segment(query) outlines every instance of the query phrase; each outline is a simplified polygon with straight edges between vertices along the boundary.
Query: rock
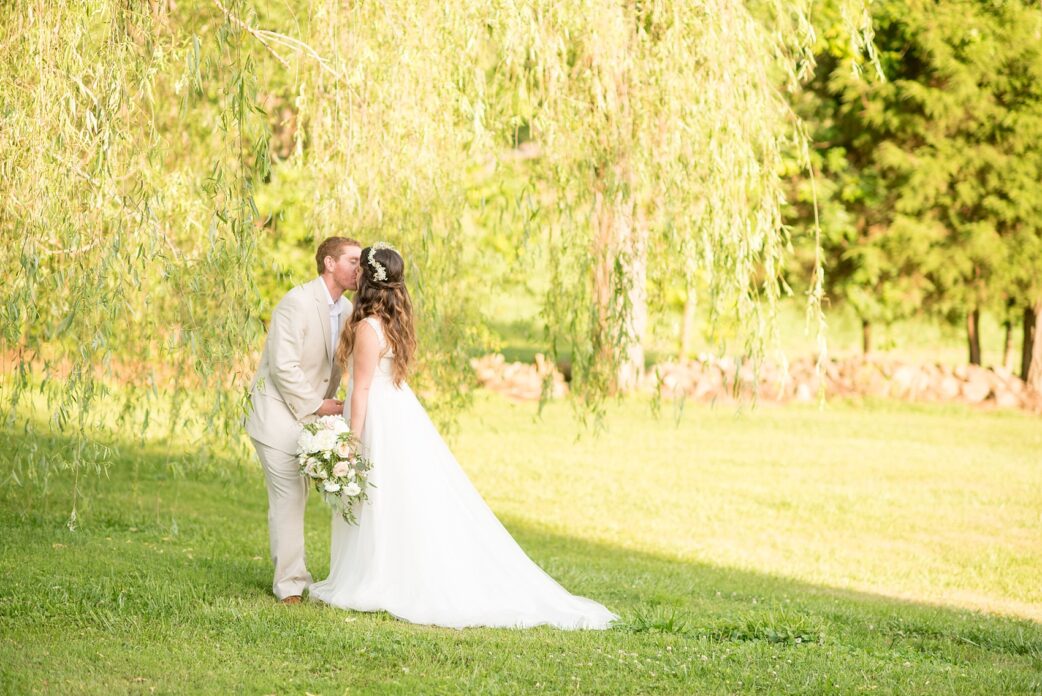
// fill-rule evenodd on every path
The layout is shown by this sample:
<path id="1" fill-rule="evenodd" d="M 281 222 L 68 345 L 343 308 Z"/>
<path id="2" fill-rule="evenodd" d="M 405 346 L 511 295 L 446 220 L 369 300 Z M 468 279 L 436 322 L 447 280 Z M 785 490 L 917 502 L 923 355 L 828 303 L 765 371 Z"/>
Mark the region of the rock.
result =
<path id="1" fill-rule="evenodd" d="M 792 389 L 792 380 L 789 374 L 779 369 L 761 380 L 760 389 L 762 395 L 766 398 L 774 400 L 783 400 L 788 397 Z"/>
<path id="2" fill-rule="evenodd" d="M 961 393 L 964 399 L 969 402 L 974 404 L 983 402 L 991 392 L 991 388 L 987 381 L 978 379 L 977 380 L 964 382 L 961 387 Z"/>
<path id="3" fill-rule="evenodd" d="M 515 362 L 507 364 L 502 354 L 493 354 L 472 360 L 471 364 L 479 381 L 484 387 L 504 394 L 512 398 L 524 400 L 536 400 L 541 397 L 544 378 L 550 376 L 552 383 L 550 391 L 551 398 L 559 398 L 565 395 L 567 389 L 563 376 L 549 360 L 538 354 L 534 365 Z"/>
<path id="4" fill-rule="evenodd" d="M 840 364 L 835 361 L 831 360 L 826 364 L 824 371 L 828 380 L 833 381 L 841 381 L 844 376 L 844 372 L 841 368 Z"/>
<path id="5" fill-rule="evenodd" d="M 997 379 L 998 386 L 1019 395 L 1023 393 L 1025 388 L 1025 382 L 1015 375 L 1012 371 L 1000 366 L 992 369 Z"/>
<path id="6" fill-rule="evenodd" d="M 1009 391 L 1001 390 L 995 393 L 995 402 L 998 407 L 1007 408 L 1019 408 L 1021 405 L 1021 399 L 1015 394 Z"/>
<path id="7" fill-rule="evenodd" d="M 814 401 L 814 393 L 809 384 L 805 382 L 799 382 L 796 387 L 794 394 L 795 401 L 804 403 L 808 403 Z"/>
<path id="8" fill-rule="evenodd" d="M 889 380 L 893 377 L 896 367 L 892 361 L 876 360 L 871 361 L 883 375 L 885 377 Z"/>
<path id="9" fill-rule="evenodd" d="M 756 383 L 756 374 L 754 369 L 749 365 L 743 365 L 741 369 L 737 372 L 737 377 L 739 388 L 743 390 L 748 391 L 752 389 Z"/>
<path id="10" fill-rule="evenodd" d="M 918 372 L 913 383 L 913 395 L 917 396 L 921 395 L 926 396 L 930 395 L 934 381 L 934 376 L 933 376 L 924 370 Z"/>
<path id="11" fill-rule="evenodd" d="M 692 364 L 663 363 L 645 373 L 643 385 L 647 391 L 653 392 L 657 389 L 665 396 L 675 397 L 688 392 L 694 382 L 693 368 Z"/>
<path id="12" fill-rule="evenodd" d="M 994 372 L 978 365 L 966 365 L 965 368 L 966 374 L 965 381 L 984 381 L 990 383 L 996 376 Z"/>
<path id="13" fill-rule="evenodd" d="M 954 400 L 958 398 L 961 392 L 961 385 L 958 379 L 951 376 L 942 377 L 937 386 L 937 393 L 940 399 L 947 401 Z"/>
<path id="14" fill-rule="evenodd" d="M 703 400 L 708 400 L 724 393 L 722 376 L 718 370 L 712 369 L 706 371 L 697 381 L 688 393 L 691 398 Z"/>
<path id="15" fill-rule="evenodd" d="M 865 362 L 858 366 L 852 380 L 852 389 L 857 393 L 871 396 L 884 397 L 889 395 L 891 387 L 876 364 Z"/>
<path id="16" fill-rule="evenodd" d="M 1013 372 L 1004 366 L 997 366 L 993 368 L 993 372 L 998 376 L 1004 381 L 1008 382 L 1015 378 Z"/>
<path id="17" fill-rule="evenodd" d="M 900 365 L 894 372 L 890 380 L 893 389 L 894 395 L 900 398 L 909 398 L 915 395 L 919 384 L 920 373 L 918 369 L 910 365 Z"/>

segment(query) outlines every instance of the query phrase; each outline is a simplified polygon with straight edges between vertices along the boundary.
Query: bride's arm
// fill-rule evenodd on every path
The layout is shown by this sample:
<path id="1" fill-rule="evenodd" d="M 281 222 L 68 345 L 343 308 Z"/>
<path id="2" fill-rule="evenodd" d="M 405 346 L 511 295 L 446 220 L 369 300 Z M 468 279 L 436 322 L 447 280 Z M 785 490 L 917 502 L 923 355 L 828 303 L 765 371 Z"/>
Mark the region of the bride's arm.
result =
<path id="1" fill-rule="evenodd" d="M 350 429 L 355 436 L 360 438 L 364 427 L 369 393 L 373 377 L 380 358 L 380 351 L 379 340 L 374 329 L 367 322 L 363 321 L 356 324 L 353 348 L 353 390 L 351 396 Z"/>

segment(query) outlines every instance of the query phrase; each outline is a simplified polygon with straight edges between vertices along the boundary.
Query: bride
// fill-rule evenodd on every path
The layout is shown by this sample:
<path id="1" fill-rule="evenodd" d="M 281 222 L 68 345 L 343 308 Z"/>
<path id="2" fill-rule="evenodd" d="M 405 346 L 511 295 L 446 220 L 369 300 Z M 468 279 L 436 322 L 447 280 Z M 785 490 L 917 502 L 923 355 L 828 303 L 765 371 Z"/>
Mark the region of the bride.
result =
<path id="1" fill-rule="evenodd" d="M 358 513 L 358 526 L 347 525 L 339 514 L 333 514 L 330 577 L 311 586 L 310 597 L 338 607 L 362 611 L 385 611 L 409 622 L 459 628 L 471 626 L 528 627 L 545 624 L 567 629 L 605 629 L 618 617 L 597 602 L 568 593 L 524 553 L 473 487 L 404 379 L 416 350 L 411 303 L 403 278 L 404 264 L 400 255 L 388 245 L 379 243 L 363 250 L 353 311 L 341 337 L 335 358 L 352 374 L 345 415 L 353 432 L 359 435 L 364 453 L 373 463 L 370 498 Z"/>

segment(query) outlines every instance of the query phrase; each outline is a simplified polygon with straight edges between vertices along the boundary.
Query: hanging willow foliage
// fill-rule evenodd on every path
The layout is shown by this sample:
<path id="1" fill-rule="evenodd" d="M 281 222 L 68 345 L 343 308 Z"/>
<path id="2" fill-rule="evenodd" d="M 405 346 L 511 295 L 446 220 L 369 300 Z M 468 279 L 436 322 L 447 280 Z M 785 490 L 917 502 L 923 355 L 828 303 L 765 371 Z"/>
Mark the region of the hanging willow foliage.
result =
<path id="1" fill-rule="evenodd" d="M 417 301 L 423 352 L 414 383 L 441 416 L 465 403 L 469 356 L 484 340 L 482 303 L 499 280 L 489 257 L 489 230 L 506 239 L 512 263 L 543 267 L 552 280 L 543 305 L 549 350 L 571 355 L 573 386 L 582 413 L 597 413 L 606 395 L 633 384 L 643 364 L 641 343 L 648 321 L 647 283 L 674 280 L 703 289 L 706 309 L 743 327 L 743 353 L 762 356 L 777 299 L 786 291 L 780 272 L 789 241 L 780 220 L 782 158 L 806 143 L 783 95 L 812 69 L 810 0 L 737 3 L 721 0 L 624 2 L 463 0 L 452 3 L 312 1 L 297 11 L 237 0 L 203 2 L 83 0 L 62 3 L 22 0 L 0 6 L 2 25 L 0 107 L 0 333 L 2 417 L 7 428 L 19 423 L 38 434 L 50 427 L 79 437 L 74 453 L 26 452 L 19 470 L 32 478 L 57 467 L 77 472 L 102 460 L 95 433 L 106 427 L 137 433 L 162 429 L 196 454 L 239 441 L 243 396 L 260 344 L 268 301 L 258 291 L 280 267 L 272 256 L 273 218 L 254 203 L 257 189 L 292 192 L 309 243 L 333 233 L 392 241 L 404 252 Z M 259 105 L 269 96 L 289 106 L 295 121 L 292 146 L 273 163 L 269 148 L 278 120 Z M 840 0 L 857 53 L 872 45 L 862 0 Z M 820 269 L 809 302 L 820 302 Z M 99 403 L 120 402 L 117 419 Z"/>
<path id="2" fill-rule="evenodd" d="M 763 356 L 778 298 L 785 291 L 780 268 L 789 243 L 778 212 L 784 200 L 780 180 L 785 153 L 805 152 L 805 139 L 782 90 L 799 85 L 813 67 L 810 3 L 769 2 L 753 8 L 734 2 L 495 2 L 467 0 L 417 11 L 412 2 L 358 3 L 346 10 L 334 1 L 315 7 L 310 42 L 331 64 L 313 69 L 299 89 L 311 145 L 303 157 L 310 187 L 323 202 L 314 209 L 363 235 L 388 233 L 417 265 L 429 362 L 420 372 L 435 385 L 451 385 L 465 370 L 466 351 L 446 355 L 437 349 L 469 344 L 459 328 L 474 325 L 475 303 L 496 279 L 487 275 L 479 233 L 466 224 L 476 216 L 492 219 L 520 263 L 546 268 L 552 280 L 542 306 L 549 348 L 555 357 L 568 353 L 581 413 L 597 413 L 606 394 L 632 386 L 645 362 L 641 345 L 648 319 L 646 284 L 673 278 L 707 289 L 707 310 L 744 329 L 744 354 Z M 840 3 L 857 56 L 871 47 L 870 25 L 863 3 Z M 821 296 L 819 266 L 809 300 L 815 315 Z M 311 224 L 331 226 L 329 218 Z"/>
<path id="3" fill-rule="evenodd" d="M 255 77 L 251 39 L 224 21 L 206 42 L 182 36 L 165 6 L 118 2 L 12 3 L 3 7 L 3 117 L 0 161 L 4 206 L 0 227 L 0 265 L 5 281 L 1 294 L 3 420 L 9 428 L 22 413 L 25 427 L 38 435 L 49 427 L 75 438 L 76 446 L 55 452 L 41 446 L 19 454 L 20 471 L 32 478 L 60 469 L 78 478 L 83 468 L 100 469 L 106 452 L 95 440 L 99 429 L 112 426 L 133 434 L 160 428 L 183 435 L 204 459 L 213 445 L 237 438 L 241 388 L 249 344 L 256 340 L 256 300 L 250 271 L 256 247 L 251 189 L 258 170 L 266 166 L 267 126 L 254 109 Z M 41 401 L 50 417 L 49 426 L 38 422 L 33 404 Z M 161 421 L 154 416 L 159 394 L 167 396 Z M 76 520 L 75 499 L 70 524 Z"/>

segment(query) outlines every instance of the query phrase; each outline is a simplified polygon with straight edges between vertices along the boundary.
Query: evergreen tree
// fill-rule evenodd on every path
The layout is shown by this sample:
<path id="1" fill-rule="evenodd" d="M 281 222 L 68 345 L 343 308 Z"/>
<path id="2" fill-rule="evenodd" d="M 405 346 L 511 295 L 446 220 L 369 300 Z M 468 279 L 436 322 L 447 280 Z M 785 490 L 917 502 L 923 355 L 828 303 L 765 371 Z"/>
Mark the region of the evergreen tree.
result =
<path id="1" fill-rule="evenodd" d="M 923 309 L 951 321 L 965 317 L 971 362 L 980 363 L 978 320 L 981 309 L 1004 310 L 1008 297 L 1031 303 L 1040 260 L 1036 243 L 1042 228 L 1042 166 L 1038 144 L 1042 139 L 1042 15 L 1037 4 L 972 0 L 917 1 L 874 4 L 875 41 L 887 81 L 855 79 L 827 43 L 821 43 L 821 77 L 813 83 L 812 96 L 802 106 L 814 124 L 819 149 L 818 162 L 825 179 L 822 208 L 823 245 L 831 262 L 828 289 L 853 306 L 864 322 L 889 321 Z"/>

